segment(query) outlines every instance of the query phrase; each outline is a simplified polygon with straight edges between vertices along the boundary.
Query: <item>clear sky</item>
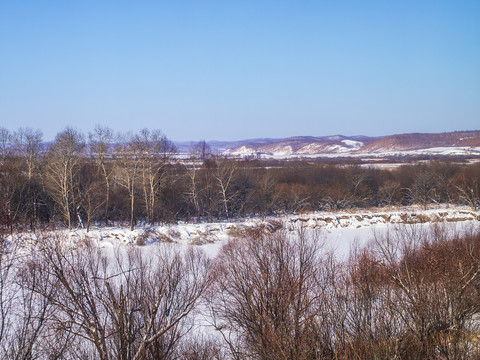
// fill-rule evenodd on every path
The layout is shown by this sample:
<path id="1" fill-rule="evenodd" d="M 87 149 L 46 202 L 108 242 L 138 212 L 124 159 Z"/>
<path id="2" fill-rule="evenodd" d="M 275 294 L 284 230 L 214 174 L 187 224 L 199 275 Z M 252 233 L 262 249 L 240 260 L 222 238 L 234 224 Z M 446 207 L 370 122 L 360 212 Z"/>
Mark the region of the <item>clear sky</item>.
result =
<path id="1" fill-rule="evenodd" d="M 229 140 L 265 137 L 275 138 L 299 135 L 384 135 L 409 132 L 437 132 L 480 129 L 480 1 L 447 0 L 415 1 L 322 0 L 162 1 L 83 0 L 79 1 L 0 0 L 0 125 L 11 130 L 24 126 L 42 129 L 46 141 L 68 125 L 85 132 L 92 130 L 96 124 L 107 125 L 119 131 L 136 131 L 142 128 L 160 129 L 172 140 Z"/>

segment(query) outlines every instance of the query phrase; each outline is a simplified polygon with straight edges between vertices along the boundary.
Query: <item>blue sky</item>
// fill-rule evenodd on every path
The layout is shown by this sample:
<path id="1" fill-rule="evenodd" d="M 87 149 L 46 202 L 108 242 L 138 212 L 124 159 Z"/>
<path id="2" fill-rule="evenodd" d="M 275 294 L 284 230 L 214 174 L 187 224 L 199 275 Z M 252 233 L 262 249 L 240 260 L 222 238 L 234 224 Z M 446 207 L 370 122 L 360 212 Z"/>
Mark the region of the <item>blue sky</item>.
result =
<path id="1" fill-rule="evenodd" d="M 56 1 L 0 0 L 0 125 L 13 131 L 21 126 L 40 128 L 48 141 L 68 125 L 87 133 L 98 124 L 109 126 L 119 131 L 136 131 L 142 128 L 160 129 L 172 140 L 229 140 L 264 137 L 283 137 L 299 135 L 384 135 L 409 132 L 438 132 L 458 130 L 480 129 L 480 1 L 367 1 L 281 1 L 144 1 L 74 1 Z"/>

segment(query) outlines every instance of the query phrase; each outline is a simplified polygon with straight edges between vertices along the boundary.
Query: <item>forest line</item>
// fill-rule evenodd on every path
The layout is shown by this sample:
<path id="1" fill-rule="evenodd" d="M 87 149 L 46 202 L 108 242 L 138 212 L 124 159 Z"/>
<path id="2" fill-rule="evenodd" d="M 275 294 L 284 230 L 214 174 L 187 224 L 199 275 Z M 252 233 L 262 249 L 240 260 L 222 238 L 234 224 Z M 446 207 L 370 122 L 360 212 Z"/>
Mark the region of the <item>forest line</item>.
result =
<path id="1" fill-rule="evenodd" d="M 47 148 L 43 145 L 41 130 L 21 129 L 13 133 L 0 128 L 0 222 L 8 228 L 82 227 L 88 228 L 92 225 L 110 224 L 129 225 L 132 229 L 139 224 L 154 224 L 179 221 L 200 221 L 226 219 L 255 215 L 263 216 L 282 213 L 296 213 L 321 210 L 330 211 L 386 206 L 419 204 L 424 207 L 440 203 L 463 204 L 474 208 L 478 206 L 480 191 L 480 164 L 461 164 L 446 160 L 410 165 L 406 164 L 394 169 L 383 169 L 344 165 L 330 165 L 304 160 L 267 161 L 256 159 L 235 159 L 213 153 L 204 141 L 193 146 L 188 157 L 180 159 L 176 154 L 175 146 L 161 131 L 144 129 L 137 133 L 118 136 L 109 128 L 98 127 L 87 136 L 71 128 L 61 131 Z"/>

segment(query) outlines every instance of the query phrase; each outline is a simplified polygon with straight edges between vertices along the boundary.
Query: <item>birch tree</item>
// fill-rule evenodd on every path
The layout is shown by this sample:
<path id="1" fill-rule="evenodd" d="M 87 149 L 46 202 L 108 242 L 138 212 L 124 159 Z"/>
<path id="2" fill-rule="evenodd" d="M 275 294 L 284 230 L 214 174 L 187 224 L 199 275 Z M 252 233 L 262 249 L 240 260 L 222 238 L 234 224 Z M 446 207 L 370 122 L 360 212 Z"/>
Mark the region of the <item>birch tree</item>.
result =
<path id="1" fill-rule="evenodd" d="M 34 130 L 31 128 L 21 128 L 16 132 L 14 133 L 13 138 L 15 149 L 19 155 L 23 156 L 27 169 L 27 176 L 28 180 L 32 180 L 33 173 L 38 163 L 38 158 L 41 150 L 42 144 L 42 139 L 43 135 L 40 129 Z"/>
<path id="2" fill-rule="evenodd" d="M 159 191 L 166 180 L 164 169 L 170 160 L 172 156 L 176 151 L 174 144 L 166 138 L 166 136 L 159 130 L 150 131 L 144 128 L 141 132 L 133 137 L 133 144 L 134 156 L 138 158 L 139 164 L 139 169 L 143 195 L 144 199 L 146 220 L 149 224 L 155 223 L 155 209 L 157 205 L 157 200 Z"/>
<path id="3" fill-rule="evenodd" d="M 47 166 L 47 174 L 48 184 L 52 195 L 61 210 L 64 219 L 69 230 L 72 229 L 73 218 L 78 211 L 77 206 L 77 201 L 74 190 L 76 179 L 76 173 L 78 170 L 78 165 L 85 147 L 84 137 L 81 133 L 71 128 L 67 128 L 57 135 L 54 142 L 49 150 Z"/>
<path id="4" fill-rule="evenodd" d="M 31 128 L 21 128 L 13 134 L 14 147 L 17 154 L 22 158 L 26 168 L 27 179 L 24 193 L 22 194 L 24 205 L 23 213 L 30 219 L 30 227 L 33 229 L 37 219 L 37 210 L 40 201 L 39 178 L 34 176 L 39 174 L 38 168 L 39 166 L 39 159 L 42 148 L 42 133 L 40 129 L 34 130 Z"/>
<path id="5" fill-rule="evenodd" d="M 137 183 L 140 164 L 140 157 L 139 157 L 131 134 L 119 136 L 119 142 L 115 150 L 115 162 L 116 180 L 118 184 L 127 190 L 130 201 L 130 230 L 133 231 L 135 223 L 135 205 L 137 189 Z"/>
<path id="6" fill-rule="evenodd" d="M 226 218 L 229 219 L 230 214 L 229 209 L 229 203 L 234 199 L 235 194 L 232 190 L 232 184 L 236 170 L 236 162 L 225 157 L 219 156 L 216 160 L 216 168 L 214 172 L 214 177 L 216 180 L 218 187 L 218 192 L 220 196 L 220 201 L 222 205 Z"/>
<path id="7" fill-rule="evenodd" d="M 211 149 L 205 141 L 202 141 L 197 144 L 193 146 L 190 152 L 190 158 L 191 164 L 189 169 L 187 173 L 189 181 L 187 196 L 191 199 L 195 209 L 197 217 L 201 215 L 201 208 L 200 204 L 201 190 L 200 186 L 201 178 L 200 180 L 202 167 L 205 163 L 205 161 L 211 157 Z"/>
<path id="8" fill-rule="evenodd" d="M 109 218 L 110 190 L 113 173 L 107 162 L 114 139 L 113 131 L 109 127 L 96 126 L 93 133 L 89 133 L 89 142 L 90 154 L 95 160 L 104 180 L 105 186 L 105 224 L 108 224 Z"/>

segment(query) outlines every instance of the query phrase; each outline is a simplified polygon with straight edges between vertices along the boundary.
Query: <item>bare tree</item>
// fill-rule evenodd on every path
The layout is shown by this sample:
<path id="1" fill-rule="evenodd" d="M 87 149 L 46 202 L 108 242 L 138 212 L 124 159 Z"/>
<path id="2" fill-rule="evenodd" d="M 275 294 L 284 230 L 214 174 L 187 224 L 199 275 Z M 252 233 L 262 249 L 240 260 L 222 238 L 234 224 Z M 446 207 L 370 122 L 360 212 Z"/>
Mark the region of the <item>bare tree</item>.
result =
<path id="1" fill-rule="evenodd" d="M 202 141 L 197 144 L 193 146 L 190 152 L 190 157 L 191 165 L 187 173 L 189 179 L 189 183 L 187 195 L 191 200 L 194 206 L 196 213 L 197 217 L 201 215 L 200 202 L 200 194 L 201 190 L 199 188 L 200 178 L 200 169 L 211 156 L 211 149 L 205 141 Z"/>
<path id="2" fill-rule="evenodd" d="M 328 311 L 325 305 L 325 293 L 320 246 L 318 239 L 310 238 L 302 231 L 295 240 L 289 239 L 286 234 L 278 233 L 269 237 L 261 236 L 233 241 L 227 244 L 222 250 L 217 260 L 216 274 L 217 280 L 212 292 L 212 303 L 214 326 L 222 335 L 234 359 L 248 358 L 259 359 L 319 359 L 331 355 L 330 336 L 323 322 Z"/>
<path id="3" fill-rule="evenodd" d="M 3 162 L 10 151 L 10 149 L 12 141 L 12 136 L 9 130 L 3 127 L 0 127 L 0 160 Z"/>
<path id="4" fill-rule="evenodd" d="M 21 247 L 24 240 L 22 234 L 11 238 L 11 242 L 0 236 L 1 241 L 0 246 L 0 357 L 7 359 L 29 359 L 46 358 L 51 351 L 45 346 L 48 332 L 49 319 L 52 309 L 50 299 L 55 290 L 51 287 L 43 287 L 48 280 L 48 274 L 42 271 L 42 263 L 35 260 L 35 252 L 27 247 Z M 45 296 L 41 295 L 36 291 L 40 288 L 45 289 Z"/>
<path id="5" fill-rule="evenodd" d="M 0 209 L 5 212 L 4 216 L 8 217 L 11 231 L 13 230 L 13 224 L 19 212 L 19 203 L 15 204 L 14 201 L 15 196 L 18 195 L 18 190 L 23 187 L 24 183 L 20 178 L 18 170 L 19 165 L 17 160 L 12 151 L 12 135 L 8 129 L 0 127 Z"/>
<path id="6" fill-rule="evenodd" d="M 16 132 L 14 133 L 13 137 L 16 151 L 23 157 L 27 166 L 27 174 L 28 180 L 31 180 L 34 171 L 37 165 L 39 155 L 41 150 L 42 137 L 43 135 L 40 129 L 34 130 L 31 128 L 21 128 Z"/>
<path id="7" fill-rule="evenodd" d="M 400 187 L 400 183 L 396 181 L 391 180 L 387 180 L 379 189 L 379 196 L 382 201 L 388 206 L 390 206 L 394 204 L 396 195 L 399 193 Z"/>
<path id="8" fill-rule="evenodd" d="M 149 224 L 153 224 L 155 220 L 155 215 L 156 201 L 159 191 L 166 179 L 166 175 L 164 169 L 170 160 L 176 149 L 173 143 L 169 141 L 161 131 L 157 130 L 151 132 L 147 129 L 142 129 L 140 133 L 134 136 L 133 141 L 133 147 L 135 154 L 139 161 L 139 170 L 144 198 L 146 219 Z"/>
<path id="9" fill-rule="evenodd" d="M 79 166 L 78 175 L 79 183 L 75 190 L 78 195 L 79 206 L 81 210 L 80 218 L 86 218 L 86 230 L 89 231 L 93 219 L 100 215 L 100 213 L 104 211 L 104 205 L 106 201 L 104 182 L 105 179 L 95 166 L 87 161 L 83 161 Z"/>
<path id="10" fill-rule="evenodd" d="M 279 193 L 275 189 L 278 179 L 267 171 L 266 172 L 259 174 L 257 180 L 257 191 L 256 195 L 257 203 L 259 203 L 259 209 L 264 217 L 271 214 L 274 210 L 278 203 Z"/>
<path id="11" fill-rule="evenodd" d="M 134 230 L 135 218 L 134 214 L 137 189 L 137 179 L 138 181 L 140 163 L 141 159 L 138 155 L 136 147 L 131 135 L 125 135 L 121 137 L 119 135 L 119 143 L 115 149 L 116 171 L 116 180 L 120 186 L 124 187 L 128 192 L 130 200 L 130 229 Z"/>
<path id="12" fill-rule="evenodd" d="M 8 155 L 0 164 L 0 208 L 6 212 L 5 214 L 8 218 L 10 222 L 10 230 L 13 231 L 13 226 L 21 215 L 24 209 L 21 202 L 19 199 L 24 194 L 26 186 L 26 182 L 20 170 L 22 165 L 18 162 L 18 158 L 12 155 Z"/>
<path id="13" fill-rule="evenodd" d="M 431 172 L 427 171 L 421 171 L 416 177 L 411 189 L 411 194 L 413 201 L 422 205 L 426 209 L 429 203 L 437 202 L 437 191 L 436 187 L 435 178 Z"/>
<path id="14" fill-rule="evenodd" d="M 114 256 L 103 254 L 100 249 L 93 247 L 86 242 L 82 245 L 65 245 L 65 239 L 47 239 L 40 248 L 44 263 L 48 265 L 48 271 L 51 281 L 47 289 L 53 285 L 59 290 L 49 297 L 55 309 L 52 319 L 56 330 L 64 334 L 70 334 L 77 339 L 83 339 L 86 349 L 90 348 L 95 352 L 88 355 L 101 359 L 123 359 L 127 360 L 150 359 L 172 359 L 180 339 L 190 330 L 188 318 L 209 282 L 208 263 L 204 256 L 198 252 L 190 250 L 183 254 L 170 252 L 165 250 L 147 254 L 140 248 L 125 250 L 119 249 Z M 37 289 L 42 295 L 47 296 L 42 290 Z"/>
<path id="15" fill-rule="evenodd" d="M 476 165 L 471 165 L 466 168 L 452 180 L 457 196 L 461 203 L 470 205 L 473 209 L 477 208 L 480 204 L 480 166 Z"/>
<path id="16" fill-rule="evenodd" d="M 105 223 L 108 224 L 109 216 L 110 194 L 111 179 L 113 175 L 111 168 L 107 164 L 107 160 L 109 157 L 113 141 L 114 141 L 113 131 L 109 127 L 96 126 L 93 133 L 89 133 L 89 146 L 91 155 L 95 158 L 97 165 L 103 176 L 105 187 Z"/>
<path id="17" fill-rule="evenodd" d="M 475 318 L 479 312 L 480 256 L 480 234 L 461 234 L 449 231 L 443 224 L 437 224 L 430 231 L 420 232 L 414 227 L 404 227 L 401 231 L 387 234 L 386 238 L 377 238 L 376 243 L 379 256 L 376 262 L 384 275 L 385 283 L 389 288 L 383 308 L 395 318 L 396 329 L 401 329 L 399 349 L 405 358 L 438 359 L 463 359 L 478 356 L 478 344 L 473 343 L 471 335 L 477 333 L 478 329 Z"/>
<path id="18" fill-rule="evenodd" d="M 78 214 L 77 201 L 74 189 L 76 185 L 76 174 L 78 169 L 78 165 L 85 146 L 83 135 L 79 132 L 71 128 L 67 128 L 57 135 L 49 151 L 47 166 L 47 171 L 48 183 L 52 196 L 60 208 L 64 219 L 68 228 L 72 228 L 73 217 Z"/>
<path id="19" fill-rule="evenodd" d="M 39 174 L 39 158 L 42 148 L 42 133 L 39 129 L 35 130 L 28 128 L 21 128 L 13 134 L 13 138 L 15 151 L 17 155 L 23 158 L 26 169 L 27 178 L 26 185 L 22 194 L 24 204 L 22 204 L 22 211 L 26 217 L 30 217 L 30 228 L 33 229 L 37 220 L 37 209 L 39 205 L 40 193 L 38 185 L 40 181 L 33 176 Z"/>
<path id="20" fill-rule="evenodd" d="M 220 201 L 222 205 L 226 218 L 229 219 L 230 214 L 229 209 L 229 205 L 232 201 L 236 193 L 232 189 L 232 184 L 236 171 L 236 162 L 233 160 L 227 158 L 229 157 L 217 156 L 216 159 L 216 167 L 213 175 L 217 182 L 218 188 L 218 192 L 220 196 Z"/>

